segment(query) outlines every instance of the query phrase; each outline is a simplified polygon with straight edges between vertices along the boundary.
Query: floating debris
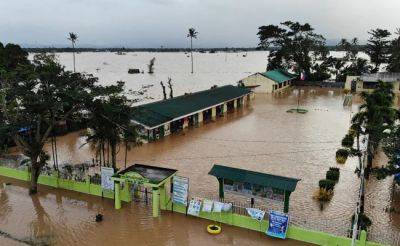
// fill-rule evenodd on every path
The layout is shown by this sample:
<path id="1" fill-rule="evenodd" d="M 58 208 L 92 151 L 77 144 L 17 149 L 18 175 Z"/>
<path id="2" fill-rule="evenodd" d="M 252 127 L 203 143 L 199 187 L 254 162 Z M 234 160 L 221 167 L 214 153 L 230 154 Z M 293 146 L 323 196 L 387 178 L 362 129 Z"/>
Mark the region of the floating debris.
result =
<path id="1" fill-rule="evenodd" d="M 101 222 L 103 219 L 103 215 L 99 213 L 99 214 L 96 215 L 95 220 L 97 222 Z"/>
<path id="2" fill-rule="evenodd" d="M 136 74 L 140 73 L 140 70 L 135 68 L 130 68 L 129 70 L 128 68 L 128 73 L 131 74 Z"/>

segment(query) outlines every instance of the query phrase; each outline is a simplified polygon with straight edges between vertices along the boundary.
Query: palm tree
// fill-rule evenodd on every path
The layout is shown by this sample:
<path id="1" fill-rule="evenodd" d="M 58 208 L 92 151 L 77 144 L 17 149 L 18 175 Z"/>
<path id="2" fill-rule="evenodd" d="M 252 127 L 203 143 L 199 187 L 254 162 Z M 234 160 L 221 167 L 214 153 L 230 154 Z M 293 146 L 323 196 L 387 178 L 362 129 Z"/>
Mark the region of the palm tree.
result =
<path id="1" fill-rule="evenodd" d="M 78 39 L 78 35 L 72 32 L 71 33 L 70 31 L 69 36 L 67 39 L 71 41 L 72 45 L 73 53 L 73 71 L 76 72 L 75 65 L 75 44 Z"/>
<path id="2" fill-rule="evenodd" d="M 193 73 L 193 51 L 192 53 L 193 49 L 193 38 L 195 38 L 196 40 L 198 32 L 193 28 L 189 28 L 189 32 L 186 36 L 190 38 L 191 46 L 191 73 Z"/>

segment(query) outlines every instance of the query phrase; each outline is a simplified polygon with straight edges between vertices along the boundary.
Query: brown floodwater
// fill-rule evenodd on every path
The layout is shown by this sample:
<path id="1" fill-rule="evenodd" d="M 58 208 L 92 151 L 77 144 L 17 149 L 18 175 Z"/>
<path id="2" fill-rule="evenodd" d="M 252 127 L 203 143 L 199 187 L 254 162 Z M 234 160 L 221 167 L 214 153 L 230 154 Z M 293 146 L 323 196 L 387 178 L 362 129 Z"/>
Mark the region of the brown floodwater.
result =
<path id="1" fill-rule="evenodd" d="M 0 245 L 78 245 L 82 246 L 91 245 L 147 245 L 151 246 L 170 245 L 270 245 L 310 245 L 291 240 L 280 240 L 267 237 L 262 233 L 252 231 L 224 225 L 222 227 L 223 232 L 216 236 L 209 235 L 206 231 L 206 226 L 211 222 L 181 214 L 165 212 L 158 218 L 152 218 L 151 207 L 142 202 L 133 202 L 129 204 L 124 204 L 124 208 L 120 210 L 115 210 L 113 200 L 90 196 L 68 191 L 39 186 L 39 194 L 29 197 L 27 184 L 16 180 L 0 177 L 0 183 L 11 183 L 0 189 Z M 97 213 L 103 213 L 103 221 L 98 223 L 94 221 Z"/>
<path id="2" fill-rule="evenodd" d="M 350 219 L 355 210 L 359 184 L 359 180 L 354 172 L 357 166 L 357 160 L 350 157 L 344 165 L 336 164 L 335 153 L 349 127 L 351 116 L 357 111 L 360 100 L 355 98 L 352 107 L 342 107 L 343 95 L 339 90 L 316 88 L 300 88 L 300 106 L 309 110 L 307 114 L 292 114 L 285 111 L 297 105 L 299 90 L 292 90 L 280 95 L 260 94 L 245 108 L 197 128 L 191 128 L 153 143 L 145 144 L 128 152 L 128 165 L 139 163 L 179 169 L 179 175 L 189 177 L 190 181 L 190 196 L 216 197 L 218 193 L 218 184 L 216 179 L 207 173 L 215 163 L 301 179 L 296 190 L 291 196 L 290 205 L 291 223 L 306 228 L 320 230 L 338 235 L 346 236 L 350 227 Z M 35 200 L 20 191 L 25 188 L 12 186 L 7 187 L 0 202 L 0 206 L 6 206 L 1 215 L 9 223 L 0 223 L 6 231 L 23 239 L 38 230 L 46 235 L 53 235 L 57 243 L 86 241 L 97 242 L 140 242 L 170 245 L 182 241 L 182 244 L 199 245 L 218 243 L 224 244 L 252 245 L 266 243 L 267 239 L 258 233 L 228 227 L 219 238 L 211 238 L 204 234 L 205 221 L 174 214 L 163 215 L 159 220 L 151 218 L 149 209 L 145 206 L 132 203 L 123 205 L 124 209 L 118 212 L 113 209 L 112 202 L 64 191 L 46 191 Z M 390 244 L 400 232 L 400 188 L 392 189 L 393 177 L 381 181 L 371 178 L 367 183 L 366 212 L 373 222 L 369 239 Z M 59 162 L 78 163 L 90 161 L 95 156 L 89 145 L 82 146 L 86 140 L 78 132 L 57 138 Z M 321 208 L 320 203 L 313 199 L 319 180 L 324 178 L 327 170 L 332 166 L 340 167 L 341 175 L 332 200 Z M 282 209 L 284 205 L 269 201 L 259 200 L 256 205 L 268 208 Z M 99 209 L 105 214 L 106 222 L 100 225 L 92 223 L 93 217 Z M 124 168 L 124 150 L 121 146 L 117 159 L 119 167 Z M 228 195 L 228 199 L 243 202 L 248 202 L 247 198 Z M 22 204 L 21 208 L 12 204 Z M 390 212 L 391 208 L 395 208 L 395 212 Z M 26 228 L 19 231 L 17 227 Z M 38 209 L 46 214 L 38 213 Z M 10 225 L 10 221 L 17 222 Z"/>

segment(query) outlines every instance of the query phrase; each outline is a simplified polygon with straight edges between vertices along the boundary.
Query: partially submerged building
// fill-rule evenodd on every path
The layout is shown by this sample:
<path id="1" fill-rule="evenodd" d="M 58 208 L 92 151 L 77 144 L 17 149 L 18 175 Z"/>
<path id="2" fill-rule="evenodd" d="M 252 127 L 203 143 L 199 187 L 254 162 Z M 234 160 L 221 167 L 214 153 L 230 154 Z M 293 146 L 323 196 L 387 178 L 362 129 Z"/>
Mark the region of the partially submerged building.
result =
<path id="1" fill-rule="evenodd" d="M 139 132 L 144 140 L 151 141 L 161 138 L 172 133 L 177 132 L 185 128 L 198 125 L 203 122 L 213 120 L 222 115 L 246 104 L 250 99 L 251 90 L 246 88 L 231 85 L 227 85 L 193 93 L 187 94 L 170 99 L 155 102 L 138 106 L 133 109 L 132 121 L 139 126 Z"/>
<path id="2" fill-rule="evenodd" d="M 364 74 L 360 76 L 348 76 L 346 77 L 345 88 L 354 92 L 362 92 L 364 91 L 369 92 L 376 88 L 378 84 L 379 80 L 380 81 L 393 84 L 393 91 L 396 93 L 400 93 L 400 73 L 379 72 L 381 73 L 368 74 Z"/>
<path id="3" fill-rule="evenodd" d="M 273 93 L 282 91 L 289 87 L 292 83 L 296 76 L 286 71 L 279 69 L 275 69 L 277 70 L 272 70 L 261 73 L 256 73 L 249 76 L 239 81 L 239 84 L 243 84 L 246 87 L 251 88 L 257 93 Z"/>

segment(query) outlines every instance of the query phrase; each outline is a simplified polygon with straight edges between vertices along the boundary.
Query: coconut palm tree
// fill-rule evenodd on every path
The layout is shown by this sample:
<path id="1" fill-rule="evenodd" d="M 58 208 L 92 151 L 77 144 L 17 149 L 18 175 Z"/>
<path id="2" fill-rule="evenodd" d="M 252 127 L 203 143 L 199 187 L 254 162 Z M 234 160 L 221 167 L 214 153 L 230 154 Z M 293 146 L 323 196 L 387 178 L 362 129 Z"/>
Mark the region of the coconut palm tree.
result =
<path id="1" fill-rule="evenodd" d="M 72 45 L 73 53 L 73 71 L 76 72 L 75 65 L 75 44 L 78 39 L 78 35 L 75 33 L 71 32 L 70 31 L 69 36 L 67 39 L 71 41 Z"/>
<path id="2" fill-rule="evenodd" d="M 190 39 L 191 49 L 190 47 L 191 51 L 191 73 L 193 73 L 193 38 L 195 38 L 196 40 L 198 32 L 193 28 L 189 28 L 189 33 L 188 31 L 187 37 L 191 38 Z"/>

